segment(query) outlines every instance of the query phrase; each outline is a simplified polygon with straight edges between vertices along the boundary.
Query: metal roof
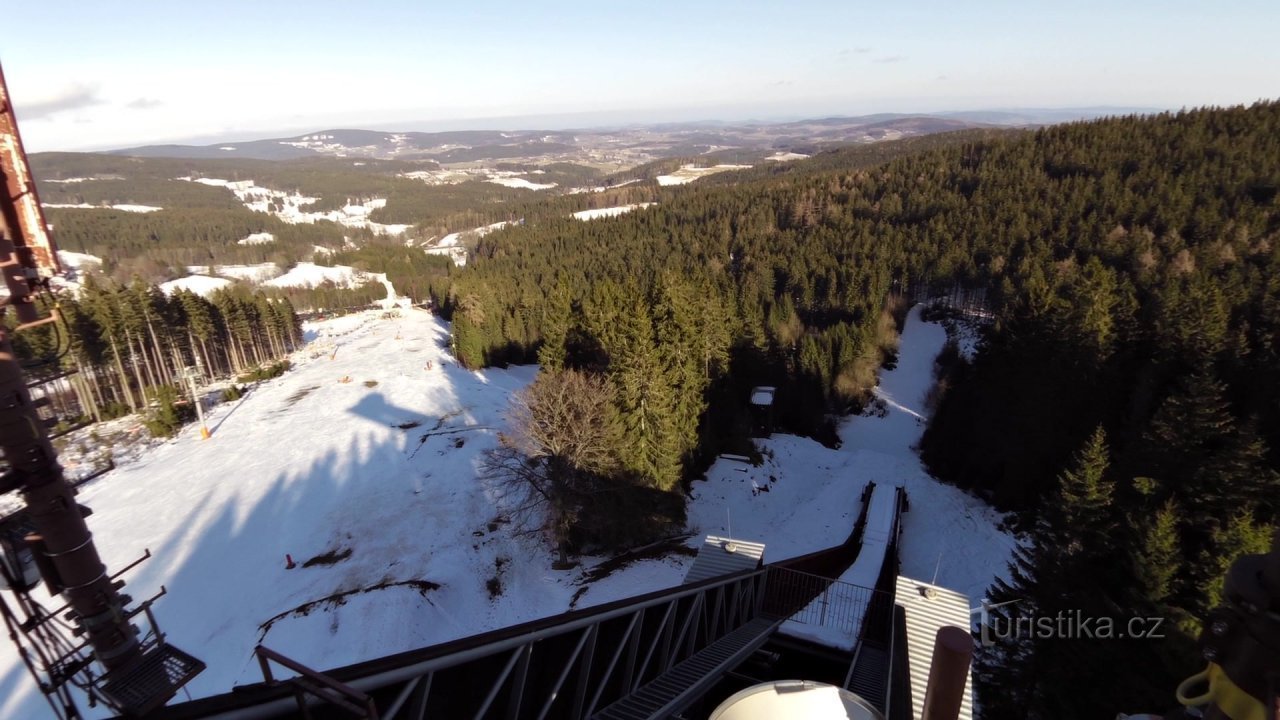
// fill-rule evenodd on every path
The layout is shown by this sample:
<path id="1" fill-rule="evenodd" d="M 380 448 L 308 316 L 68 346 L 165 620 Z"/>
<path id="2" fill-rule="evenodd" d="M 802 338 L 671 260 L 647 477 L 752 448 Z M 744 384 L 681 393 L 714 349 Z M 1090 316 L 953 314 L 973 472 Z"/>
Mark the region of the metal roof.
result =
<path id="1" fill-rule="evenodd" d="M 708 535 L 684 578 L 685 585 L 710 578 L 752 569 L 759 567 L 763 559 L 765 544 Z"/>
<path id="2" fill-rule="evenodd" d="M 912 700 L 912 718 L 920 720 L 926 691 L 936 634 L 944 626 L 955 626 L 968 630 L 972 627 L 969 596 L 949 589 L 901 576 L 897 578 L 895 602 L 904 609 L 907 640 L 908 662 Z M 971 666 L 959 715 L 960 720 L 973 720 L 973 687 Z"/>
<path id="3" fill-rule="evenodd" d="M 772 386 L 758 386 L 752 389 L 750 402 L 754 405 L 763 406 L 769 406 L 773 405 L 776 388 Z"/>

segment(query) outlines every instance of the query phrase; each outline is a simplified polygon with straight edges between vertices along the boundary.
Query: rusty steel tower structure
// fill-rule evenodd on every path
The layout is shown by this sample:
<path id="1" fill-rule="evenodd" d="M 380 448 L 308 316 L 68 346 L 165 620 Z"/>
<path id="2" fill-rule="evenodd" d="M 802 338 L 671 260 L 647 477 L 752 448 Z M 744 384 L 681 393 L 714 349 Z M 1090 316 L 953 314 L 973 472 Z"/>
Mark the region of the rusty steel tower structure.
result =
<path id="1" fill-rule="evenodd" d="M 35 564 L 51 596 L 65 599 L 65 607 L 48 613 L 30 597 L 30 578 L 13 577 L 16 563 L 7 563 L 3 578 L 16 595 L 24 618 L 3 606 L 9 634 L 57 714 L 78 715 L 72 694 L 65 692 L 68 682 L 87 692 L 90 702 L 103 702 L 121 713 L 134 714 L 162 705 L 204 665 L 165 642 L 150 613 L 150 599 L 131 611 L 128 596 L 120 593 L 125 583 L 106 569 L 85 520 L 90 511 L 75 501 L 75 488 L 65 479 L 44 423 L 28 389 L 24 368 L 15 352 L 10 333 L 59 320 L 51 302 L 43 311 L 36 298 L 49 290 L 50 279 L 61 271 L 57 251 L 46 223 L 25 154 L 8 88 L 0 69 L 0 171 L 5 194 L 0 199 L 0 265 L 8 295 L 0 300 L 4 323 L 0 323 L 0 445 L 7 468 L 0 480 L 0 493 L 19 491 L 25 505 L 25 547 L 14 549 Z M 150 632 L 142 635 L 132 619 L 143 612 L 152 620 Z M 70 632 L 56 637 L 65 620 L 70 622 Z M 103 672 L 95 673 L 95 660 Z"/>

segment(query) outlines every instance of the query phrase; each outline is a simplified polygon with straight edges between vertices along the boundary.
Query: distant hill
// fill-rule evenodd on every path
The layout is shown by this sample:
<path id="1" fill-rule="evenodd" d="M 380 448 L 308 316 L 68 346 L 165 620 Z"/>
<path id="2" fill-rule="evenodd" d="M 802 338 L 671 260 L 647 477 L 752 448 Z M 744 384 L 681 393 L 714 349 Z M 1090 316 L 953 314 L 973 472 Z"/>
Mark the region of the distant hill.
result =
<path id="1" fill-rule="evenodd" d="M 405 132 L 335 129 L 287 137 L 198 145 L 152 145 L 111 151 L 112 155 L 155 158 L 290 160 L 319 157 L 431 160 L 444 164 L 472 163 L 486 161 L 560 161 L 633 166 L 656 159 L 712 153 L 732 149 L 764 152 L 798 146 L 817 147 L 840 143 L 867 143 L 986 126 L 980 119 L 884 113 L 857 117 L 836 117 L 772 123 L 758 122 L 734 123 L 706 122 L 672 123 L 575 130 Z"/>
<path id="2" fill-rule="evenodd" d="M 330 129 L 298 136 L 204 145 L 155 145 L 113 150 L 110 154 L 140 157 L 161 157 L 197 159 L 232 158 L 271 160 L 287 160 L 319 156 L 415 159 L 433 159 L 477 147 L 486 148 L 481 154 L 486 158 L 525 156 L 539 153 L 546 143 L 561 143 L 572 138 L 571 134 L 560 132 L 526 131 L 508 133 L 495 131 L 410 132 L 385 132 L 356 129 Z"/>

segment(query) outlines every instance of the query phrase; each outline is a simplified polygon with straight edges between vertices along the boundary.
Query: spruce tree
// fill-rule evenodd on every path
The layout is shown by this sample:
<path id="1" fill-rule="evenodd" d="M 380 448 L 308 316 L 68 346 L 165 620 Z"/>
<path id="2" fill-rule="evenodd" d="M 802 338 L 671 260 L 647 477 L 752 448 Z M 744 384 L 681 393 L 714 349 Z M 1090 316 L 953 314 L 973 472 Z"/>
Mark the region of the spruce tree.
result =
<path id="1" fill-rule="evenodd" d="M 1177 589 L 1175 583 L 1182 563 L 1177 530 L 1179 511 L 1174 501 L 1169 500 L 1149 518 L 1133 519 L 1132 523 L 1141 529 L 1139 544 L 1131 554 L 1134 576 L 1139 597 L 1154 609 L 1162 609 L 1173 599 Z"/>
<path id="2" fill-rule="evenodd" d="M 562 278 L 548 295 L 543 308 L 543 317 L 541 325 L 542 343 L 538 353 L 538 361 L 543 370 L 555 371 L 563 368 L 566 355 L 565 344 L 573 322 L 571 295 L 567 284 Z"/>

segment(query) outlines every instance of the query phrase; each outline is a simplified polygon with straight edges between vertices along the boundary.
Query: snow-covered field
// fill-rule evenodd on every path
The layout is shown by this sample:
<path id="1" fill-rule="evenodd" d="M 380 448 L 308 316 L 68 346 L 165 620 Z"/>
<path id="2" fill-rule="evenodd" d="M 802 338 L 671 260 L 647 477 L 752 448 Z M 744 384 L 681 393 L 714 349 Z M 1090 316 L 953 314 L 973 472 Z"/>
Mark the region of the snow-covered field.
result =
<path id="1" fill-rule="evenodd" d="M 194 274 L 214 275 L 247 281 L 253 283 L 262 283 L 281 274 L 280 266 L 272 262 L 256 264 L 238 265 L 188 266 L 187 271 Z"/>
<path id="2" fill-rule="evenodd" d="M 784 162 L 803 159 L 807 159 L 810 155 L 792 152 L 782 152 L 781 151 L 764 159 L 768 161 Z"/>
<path id="3" fill-rule="evenodd" d="M 524 178 L 512 177 L 492 177 L 487 180 L 488 182 L 512 188 L 520 188 L 534 190 L 546 190 L 556 187 L 556 183 L 534 183 Z"/>
<path id="4" fill-rule="evenodd" d="M 736 170 L 749 169 L 751 165 L 740 165 L 724 164 L 708 167 L 700 167 L 690 164 L 686 164 L 672 174 L 657 176 L 656 180 L 661 186 L 665 186 L 686 184 L 703 177 L 721 172 Z"/>
<path id="5" fill-rule="evenodd" d="M 237 244 L 244 245 L 254 245 L 271 243 L 275 241 L 274 235 L 269 232 L 253 233 L 239 240 Z"/>
<path id="6" fill-rule="evenodd" d="M 136 204 L 94 205 L 86 203 L 75 204 L 55 203 L 42 203 L 42 207 L 49 208 L 95 209 L 111 209 L 124 212 L 145 213 L 149 213 L 159 211 L 163 209 L 162 207 Z"/>
<path id="7" fill-rule="evenodd" d="M 103 261 L 98 257 L 90 254 L 59 250 L 58 255 L 59 260 L 64 270 L 81 270 L 100 267 Z"/>
<path id="8" fill-rule="evenodd" d="M 298 193 L 290 193 L 259 186 L 252 180 L 236 181 L 214 178 L 179 177 L 179 180 L 191 181 L 215 187 L 226 187 L 250 210 L 272 215 L 287 223 L 296 224 L 311 224 L 324 220 L 355 228 L 367 228 L 378 234 L 400 235 L 412 226 L 403 224 L 380 224 L 368 219 L 372 211 L 386 206 L 386 198 L 371 198 L 358 203 L 350 203 L 337 210 L 310 212 L 302 209 L 318 202 L 318 198 L 304 196 Z"/>
<path id="9" fill-rule="evenodd" d="M 636 183 L 641 181 L 638 179 L 631 179 L 608 186 L 576 187 L 566 189 L 565 194 L 598 193 Z"/>
<path id="10" fill-rule="evenodd" d="M 573 217 L 577 219 L 586 221 L 600 218 L 615 217 L 632 211 L 633 210 L 647 208 L 655 203 L 645 202 L 613 207 L 593 209 L 572 213 Z"/>
<path id="11" fill-rule="evenodd" d="M 329 282 L 338 287 L 351 288 L 357 287 L 368 282 L 371 276 L 348 266 L 324 266 L 301 261 L 287 272 L 265 282 L 265 285 L 276 287 L 316 287 Z"/>
<path id="12" fill-rule="evenodd" d="M 172 294 L 178 290 L 187 290 L 196 294 L 206 297 L 233 284 L 230 279 L 199 274 L 188 275 L 188 276 L 160 284 L 160 289 L 167 294 Z"/>
<path id="13" fill-rule="evenodd" d="M 278 287 L 313 288 L 329 283 L 337 287 L 354 288 L 372 282 L 379 282 L 389 287 L 385 274 L 364 272 L 345 265 L 323 266 L 308 262 L 301 262 L 282 274 L 280 267 L 274 263 L 243 265 L 187 266 L 190 275 L 160 284 L 161 289 L 170 294 L 181 287 L 204 296 L 231 285 L 233 280 L 242 280 L 250 283 Z"/>
<path id="14" fill-rule="evenodd" d="M 423 249 L 427 254 L 444 255 L 450 257 L 456 266 L 465 266 L 467 257 L 467 249 L 462 243 L 464 235 L 472 236 L 478 238 L 496 230 L 504 228 L 512 224 L 508 221 L 503 221 L 475 228 L 468 231 L 450 233 L 436 241 L 429 241 Z"/>
<path id="15" fill-rule="evenodd" d="M 294 356 L 295 369 L 208 413 L 212 439 L 202 442 L 192 426 L 172 440 L 154 444 L 82 489 L 80 500 L 95 510 L 89 522 L 108 567 L 121 568 L 149 547 L 156 556 L 129 574 L 129 591 L 136 599 L 169 588 L 155 610 L 172 642 L 200 657 L 210 666 L 189 688 L 196 697 L 260 679 L 251 649 L 259 641 L 316 668 L 332 667 L 444 641 L 565 611 L 583 581 L 583 573 L 604 559 L 583 557 L 583 568 L 553 571 L 551 549 L 507 524 L 498 490 L 476 473 L 480 453 L 495 444 L 511 394 L 532 380 L 536 367 L 467 372 L 448 354 L 448 326 L 426 311 L 404 307 L 395 318 L 376 310 L 305 325 L 308 344 Z M 912 505 L 904 520 L 903 574 L 930 579 L 942 551 L 938 582 L 978 597 L 1001 571 L 1014 541 L 996 529 L 997 516 L 972 497 L 928 478 L 911 448 L 921 433 L 922 399 L 944 334 L 940 326 L 920 323 L 917 309 L 908 320 L 897 369 L 883 374 L 880 392 L 889 407 L 885 417 L 852 417 L 841 429 L 844 447 L 834 451 L 808 439 L 780 434 L 759 443 L 767 458 L 760 467 L 722 458 L 693 486 L 689 514 L 692 547 L 707 533 L 765 541 L 767 562 L 797 555 L 843 542 L 859 510 L 859 494 L 867 481 L 906 486 Z M 635 563 L 589 586 L 579 608 L 678 584 L 692 558 L 678 556 Z M 9 644 L 0 642 L 0 717 L 44 717 L 48 712 Z M 486 585 L 494 577 L 502 593 L 492 597 Z M 291 554 L 299 567 L 285 569 L 285 554 Z"/>

